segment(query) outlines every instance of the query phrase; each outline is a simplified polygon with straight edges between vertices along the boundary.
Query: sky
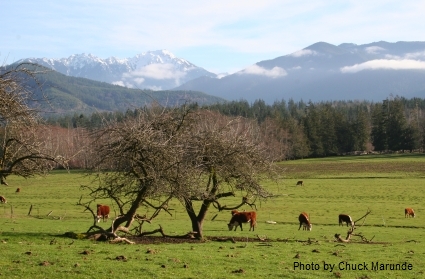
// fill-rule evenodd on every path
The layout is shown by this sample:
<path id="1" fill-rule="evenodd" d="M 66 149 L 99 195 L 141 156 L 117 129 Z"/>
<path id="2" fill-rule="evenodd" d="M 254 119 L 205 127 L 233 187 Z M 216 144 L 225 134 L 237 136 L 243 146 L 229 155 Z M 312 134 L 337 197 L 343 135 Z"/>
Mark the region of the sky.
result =
<path id="1" fill-rule="evenodd" d="M 214 73 L 233 73 L 249 67 L 258 62 L 293 53 L 317 42 L 325 42 L 337 45 L 344 43 L 366 44 L 378 41 L 396 42 L 401 41 L 425 41 L 425 1 L 421 0 L 388 1 L 380 0 L 355 0 L 351 1 L 339 0 L 242 0 L 217 0 L 213 1 L 195 0 L 174 1 L 160 0 L 151 1 L 139 0 L 15 0 L 1 2 L 0 13 L 1 32 L 0 39 L 0 65 L 9 64 L 24 58 L 66 58 L 74 54 L 89 53 L 103 59 L 113 56 L 120 59 L 133 57 L 144 52 L 165 49 L 171 52 L 176 56 Z"/>

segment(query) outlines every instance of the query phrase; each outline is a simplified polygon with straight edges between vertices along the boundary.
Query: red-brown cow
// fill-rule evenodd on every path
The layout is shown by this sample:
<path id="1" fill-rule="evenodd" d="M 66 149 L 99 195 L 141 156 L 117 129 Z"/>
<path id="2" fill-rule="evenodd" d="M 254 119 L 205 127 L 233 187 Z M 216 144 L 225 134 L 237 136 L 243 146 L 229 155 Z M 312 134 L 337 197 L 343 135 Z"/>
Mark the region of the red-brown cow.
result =
<path id="1" fill-rule="evenodd" d="M 105 223 L 107 219 L 108 219 L 110 211 L 110 210 L 109 206 L 105 205 L 97 204 L 97 222 L 100 222 L 101 217 Z"/>
<path id="2" fill-rule="evenodd" d="M 230 231 L 234 228 L 235 232 L 238 226 L 240 226 L 242 232 L 242 223 L 250 223 L 250 230 L 248 231 L 254 231 L 254 229 L 256 225 L 256 221 L 257 215 L 256 217 L 256 212 L 252 211 L 253 212 L 239 212 L 235 210 L 233 211 L 232 212 L 232 217 L 228 225 L 229 231 Z"/>
<path id="3" fill-rule="evenodd" d="M 4 196 L 0 196 L 0 203 L 7 203 L 7 201 L 5 197 Z"/>
<path id="4" fill-rule="evenodd" d="M 349 223 L 352 228 L 354 226 L 354 222 L 352 220 L 351 216 L 350 216 L 346 214 L 339 214 L 339 224 L 340 226 L 344 224 L 342 223 L 345 222 L 348 227 Z"/>
<path id="5" fill-rule="evenodd" d="M 413 217 L 413 218 L 415 217 L 415 213 L 413 209 L 411 208 L 405 208 L 405 218 L 409 217 Z"/>
<path id="6" fill-rule="evenodd" d="M 298 217 L 300 224 L 299 229 L 300 231 L 301 226 L 303 226 L 303 230 L 306 230 L 311 231 L 312 227 L 312 224 L 310 223 L 308 214 L 306 212 L 302 212 L 299 216 L 299 219 Z"/>
<path id="7" fill-rule="evenodd" d="M 18 188 L 16 189 L 16 193 L 18 193 L 22 191 L 20 190 L 22 189 Z"/>

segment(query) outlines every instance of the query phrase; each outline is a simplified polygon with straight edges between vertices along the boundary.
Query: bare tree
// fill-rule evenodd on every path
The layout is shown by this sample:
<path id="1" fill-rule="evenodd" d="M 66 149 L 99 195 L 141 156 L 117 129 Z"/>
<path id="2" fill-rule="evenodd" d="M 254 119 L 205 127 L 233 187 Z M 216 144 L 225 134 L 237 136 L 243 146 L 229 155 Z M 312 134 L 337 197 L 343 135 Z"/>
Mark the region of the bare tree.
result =
<path id="1" fill-rule="evenodd" d="M 245 204 L 255 207 L 255 200 L 271 197 L 271 195 L 260 183 L 267 179 L 276 178 L 275 164 L 267 157 L 267 146 L 261 141 L 263 137 L 258 137 L 258 127 L 255 122 L 240 118 L 230 118 L 208 111 L 202 111 L 197 116 L 197 121 L 187 139 L 187 160 L 185 169 L 191 171 L 187 175 L 190 182 L 179 188 L 178 197 L 182 202 L 192 222 L 192 230 L 196 232 L 195 237 L 203 238 L 203 225 L 208 209 L 212 205 L 220 211 L 237 209 Z M 237 194 L 241 195 L 241 202 L 230 206 L 222 205 L 220 200 Z M 200 202 L 199 212 L 195 211 L 194 203 Z"/>
<path id="2" fill-rule="evenodd" d="M 93 200 L 101 198 L 110 198 L 116 203 L 120 216 L 114 220 L 111 228 L 118 228 L 123 222 L 128 229 L 137 215 L 137 209 L 143 204 L 147 206 L 155 206 L 147 199 L 155 199 L 168 201 L 175 194 L 169 181 L 170 177 L 174 177 L 184 152 L 183 147 L 180 143 L 183 139 L 182 135 L 188 127 L 185 119 L 189 113 L 185 108 L 168 111 L 157 108 L 141 111 L 135 119 L 129 119 L 120 123 L 114 121 L 94 133 L 94 140 L 92 148 L 97 156 L 97 160 L 94 165 L 96 175 L 94 180 L 95 184 L 84 186 L 90 189 Z M 162 206 L 166 210 L 166 203 Z"/>
<path id="3" fill-rule="evenodd" d="M 33 67 L 27 69 L 24 64 L 12 69 L 0 68 L 0 180 L 1 184 L 8 185 L 6 181 L 6 177 L 12 174 L 25 177 L 45 174 L 58 163 L 64 164 L 63 158 L 54 154 L 54 151 L 46 149 L 43 137 L 42 126 L 36 110 L 30 107 L 30 103 L 35 101 L 34 94 L 34 84 L 37 84 L 36 75 L 37 73 Z"/>

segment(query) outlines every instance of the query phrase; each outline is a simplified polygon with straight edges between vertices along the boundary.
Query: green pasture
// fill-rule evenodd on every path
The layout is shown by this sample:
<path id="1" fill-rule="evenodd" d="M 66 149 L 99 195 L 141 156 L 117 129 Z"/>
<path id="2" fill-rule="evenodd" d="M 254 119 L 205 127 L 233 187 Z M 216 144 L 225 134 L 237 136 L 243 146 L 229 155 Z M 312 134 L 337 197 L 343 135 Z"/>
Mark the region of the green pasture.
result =
<path id="1" fill-rule="evenodd" d="M 55 171 L 45 178 L 38 177 L 26 180 L 18 177 L 8 177 L 9 186 L 0 187 L 0 195 L 7 197 L 8 203 L 0 205 L 0 277 L 11 278 L 255 278 L 425 278 L 425 189 L 423 185 L 425 174 L 425 155 L 403 155 L 369 155 L 300 160 L 280 163 L 282 179 L 279 183 L 264 182 L 264 185 L 276 196 L 266 201 L 256 201 L 258 222 L 255 232 L 248 231 L 250 225 L 244 224 L 244 231 L 227 231 L 230 212 L 218 212 L 212 206 L 204 226 L 205 241 L 180 244 L 116 244 L 64 237 L 65 232 L 83 233 L 94 223 L 91 214 L 76 204 L 82 195 L 82 202 L 88 200 L 87 193 L 80 189 L 80 185 L 90 183 L 89 179 L 81 171 Z M 178 201 L 171 205 L 173 216 L 163 213 L 150 224 L 145 224 L 143 230 L 148 231 L 157 229 L 160 224 L 166 233 L 172 235 L 182 235 L 191 230 L 189 219 Z M 368 209 L 372 211 L 363 224 L 355 230 L 372 242 L 364 244 L 359 237 L 354 237 L 352 242 L 342 244 L 334 241 L 334 234 L 346 235 L 347 227 L 338 226 L 338 213 L 349 214 L 356 220 L 365 214 Z M 309 212 L 313 226 L 312 232 L 298 230 L 298 214 L 303 211 Z M 417 218 L 404 218 L 404 207 L 415 208 Z M 227 199 L 221 203 L 231 205 L 241 202 L 240 197 Z M 391 270 L 391 264 L 398 264 L 411 270 Z M 225 240 L 229 237 L 237 237 L 238 242 L 216 241 L 216 237 Z M 372 263 L 384 264 L 383 270 L 372 270 Z M 154 210 L 142 207 L 139 214 L 151 214 Z M 257 235 L 268 240 L 264 242 L 255 241 Z M 298 180 L 304 180 L 304 186 L 295 186 Z M 99 223 L 106 229 L 110 223 Z M 21 193 L 14 193 L 17 187 L 21 188 Z M 113 205 L 108 199 L 101 202 Z M 247 206 L 241 209 L 252 210 Z M 357 270 L 364 267 L 368 270 Z"/>

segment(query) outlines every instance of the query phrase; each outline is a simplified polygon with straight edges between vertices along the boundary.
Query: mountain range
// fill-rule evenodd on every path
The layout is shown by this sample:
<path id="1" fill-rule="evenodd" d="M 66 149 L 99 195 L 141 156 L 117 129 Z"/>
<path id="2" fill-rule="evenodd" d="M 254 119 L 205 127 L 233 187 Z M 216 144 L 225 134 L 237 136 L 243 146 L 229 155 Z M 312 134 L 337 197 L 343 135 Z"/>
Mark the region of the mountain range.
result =
<path id="1" fill-rule="evenodd" d="M 223 98 L 230 96 L 234 99 L 244 99 L 251 101 L 260 98 L 269 103 L 278 100 L 298 99 L 317 101 L 344 100 L 359 100 L 380 101 L 390 96 L 425 97 L 425 42 L 404 42 L 390 43 L 382 42 L 360 45 L 346 43 L 337 46 L 323 42 L 319 42 L 291 54 L 259 62 L 237 73 L 219 79 L 208 77 L 199 77 L 174 89 L 181 90 L 195 90 Z"/>
<path id="2" fill-rule="evenodd" d="M 319 42 L 293 53 L 260 62 L 233 74 L 220 78 L 216 75 L 183 59 L 175 57 L 170 51 L 163 50 L 146 52 L 127 59 L 110 58 L 101 59 L 89 54 L 80 54 L 60 59 L 36 58 L 26 58 L 17 62 L 30 62 L 39 64 L 69 76 L 82 77 L 132 88 L 139 88 L 155 90 L 194 91 L 229 100 L 245 99 L 251 102 L 258 99 L 271 103 L 276 100 L 298 99 L 317 101 L 342 100 L 359 100 L 380 101 L 392 95 L 402 96 L 408 98 L 425 96 L 425 42 L 400 42 L 392 43 L 382 41 L 361 45 L 346 43 L 335 45 L 324 42 Z"/>
<path id="3" fill-rule="evenodd" d="M 68 76 L 80 77 L 127 87 L 134 88 L 157 90 L 165 90 L 174 88 L 188 81 L 202 76 L 207 77 L 215 78 L 216 74 L 212 73 L 185 60 L 177 57 L 167 50 L 158 50 L 156 51 L 150 51 L 139 54 L 131 58 L 121 59 L 113 57 L 102 59 L 90 54 L 78 54 L 72 55 L 67 58 L 56 59 L 46 58 L 27 58 L 19 60 L 15 64 L 26 62 L 38 64 L 56 71 Z"/>

